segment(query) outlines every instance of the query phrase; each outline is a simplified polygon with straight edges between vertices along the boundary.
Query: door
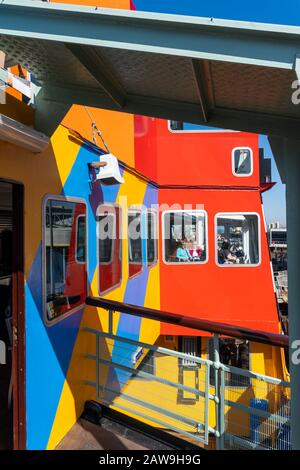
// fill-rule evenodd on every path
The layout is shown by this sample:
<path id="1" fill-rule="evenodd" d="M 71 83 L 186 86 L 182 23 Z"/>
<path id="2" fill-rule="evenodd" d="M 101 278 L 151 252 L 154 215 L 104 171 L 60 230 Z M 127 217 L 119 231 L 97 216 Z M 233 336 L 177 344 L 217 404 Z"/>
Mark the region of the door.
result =
<path id="1" fill-rule="evenodd" d="M 20 449 L 25 447 L 25 353 L 24 330 L 24 278 L 23 269 L 24 259 L 23 246 L 24 242 L 23 233 L 23 186 L 0 180 L 0 449 Z"/>

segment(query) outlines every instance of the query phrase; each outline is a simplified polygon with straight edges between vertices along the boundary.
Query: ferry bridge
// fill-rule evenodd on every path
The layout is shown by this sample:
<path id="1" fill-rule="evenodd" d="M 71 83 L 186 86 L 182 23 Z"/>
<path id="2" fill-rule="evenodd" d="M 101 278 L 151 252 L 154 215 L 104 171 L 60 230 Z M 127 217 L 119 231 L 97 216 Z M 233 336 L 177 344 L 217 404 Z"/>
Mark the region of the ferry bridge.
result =
<path id="1" fill-rule="evenodd" d="M 300 196 L 299 192 L 300 168 L 300 107 L 297 81 L 300 77 L 300 28 L 296 27 L 161 14 L 103 9 L 22 0 L 2 0 L 0 4 L 0 49 L 6 53 L 7 64 L 19 63 L 32 73 L 38 85 L 31 90 L 36 110 L 36 128 L 50 135 L 72 103 L 99 107 L 124 112 L 184 121 L 218 127 L 264 134 L 268 136 L 282 179 L 287 185 L 287 214 L 289 257 L 289 313 L 290 331 L 289 336 L 291 384 L 291 424 L 293 449 L 300 449 L 300 367 L 297 354 L 300 342 L 300 290 L 298 285 L 300 276 Z M 5 72 L 2 68 L 0 78 L 5 81 Z"/>

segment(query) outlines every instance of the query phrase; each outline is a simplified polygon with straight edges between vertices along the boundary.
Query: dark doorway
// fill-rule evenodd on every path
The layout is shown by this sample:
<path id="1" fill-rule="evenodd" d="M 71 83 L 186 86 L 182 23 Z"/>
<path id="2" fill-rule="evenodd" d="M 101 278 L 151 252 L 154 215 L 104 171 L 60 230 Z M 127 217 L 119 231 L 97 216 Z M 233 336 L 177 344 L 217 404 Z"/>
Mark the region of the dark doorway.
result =
<path id="1" fill-rule="evenodd" d="M 24 392 L 24 314 L 23 241 L 23 186 L 3 181 L 0 181 L 0 424 L 0 449 L 19 449 L 24 447 L 24 415 L 25 411 Z"/>

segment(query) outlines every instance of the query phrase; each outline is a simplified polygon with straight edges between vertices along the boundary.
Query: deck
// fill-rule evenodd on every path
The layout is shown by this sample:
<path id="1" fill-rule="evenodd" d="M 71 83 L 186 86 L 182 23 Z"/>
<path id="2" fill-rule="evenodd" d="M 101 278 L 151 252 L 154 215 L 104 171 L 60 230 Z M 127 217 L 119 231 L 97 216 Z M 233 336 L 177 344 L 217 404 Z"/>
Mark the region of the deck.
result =
<path id="1" fill-rule="evenodd" d="M 166 450 L 172 448 L 149 437 L 128 428 L 122 424 L 110 420 L 106 418 L 102 418 L 100 426 L 81 419 L 77 422 L 57 446 L 55 450 Z"/>

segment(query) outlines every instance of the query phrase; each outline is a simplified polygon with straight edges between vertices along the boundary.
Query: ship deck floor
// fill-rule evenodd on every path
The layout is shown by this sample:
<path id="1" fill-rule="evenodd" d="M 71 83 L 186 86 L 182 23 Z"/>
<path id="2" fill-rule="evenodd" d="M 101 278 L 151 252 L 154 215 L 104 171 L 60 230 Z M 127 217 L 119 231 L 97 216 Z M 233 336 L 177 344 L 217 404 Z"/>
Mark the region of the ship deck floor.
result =
<path id="1" fill-rule="evenodd" d="M 130 429 L 123 425 L 109 420 L 105 418 L 101 418 L 101 425 L 94 424 L 83 419 L 79 419 L 58 445 L 55 450 L 162 450 L 171 448 L 159 442 Z"/>

